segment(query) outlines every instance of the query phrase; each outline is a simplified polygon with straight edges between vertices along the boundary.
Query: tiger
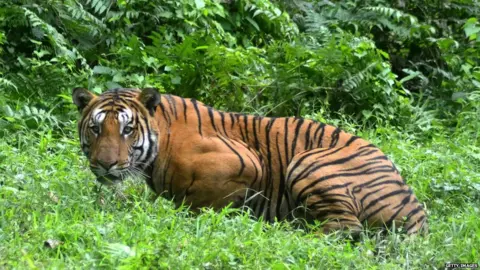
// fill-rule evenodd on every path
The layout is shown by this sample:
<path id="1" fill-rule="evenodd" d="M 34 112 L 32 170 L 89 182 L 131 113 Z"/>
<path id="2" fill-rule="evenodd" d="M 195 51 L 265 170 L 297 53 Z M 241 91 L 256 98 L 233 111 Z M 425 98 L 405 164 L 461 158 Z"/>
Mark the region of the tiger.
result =
<path id="1" fill-rule="evenodd" d="M 228 206 L 235 208 L 247 208 L 252 216 L 269 222 L 298 219 L 317 221 L 322 224 L 320 232 L 348 231 L 359 234 L 366 227 L 373 228 L 394 226 L 410 235 L 428 231 L 426 212 L 395 166 L 381 150 L 366 140 L 346 132 L 337 127 L 312 120 L 294 117 L 265 117 L 217 110 L 197 100 L 168 94 L 161 94 L 157 88 L 114 88 L 97 95 L 84 88 L 73 88 L 72 98 L 80 113 L 78 128 L 80 146 L 88 161 L 91 170 L 100 184 L 111 185 L 119 183 L 131 175 L 141 175 L 154 193 L 173 202 L 176 208 L 186 204 L 194 212 L 206 208 L 212 208 L 217 211 Z"/>

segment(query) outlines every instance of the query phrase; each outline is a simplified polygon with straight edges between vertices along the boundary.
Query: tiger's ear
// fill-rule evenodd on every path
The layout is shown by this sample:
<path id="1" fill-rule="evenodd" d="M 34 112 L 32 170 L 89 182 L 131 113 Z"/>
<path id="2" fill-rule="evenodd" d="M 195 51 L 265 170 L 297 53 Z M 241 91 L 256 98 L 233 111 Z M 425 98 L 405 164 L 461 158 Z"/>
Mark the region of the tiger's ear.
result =
<path id="1" fill-rule="evenodd" d="M 146 89 L 142 89 L 142 91 L 139 97 L 140 102 L 142 103 L 149 112 L 151 116 L 154 116 L 155 111 L 155 107 L 161 102 L 161 95 L 158 90 L 157 88 L 144 88 Z"/>
<path id="2" fill-rule="evenodd" d="M 88 89 L 77 87 L 79 88 L 74 88 L 72 92 L 72 99 L 75 104 L 80 112 L 88 105 L 90 101 L 96 97 L 96 95 L 87 90 Z"/>

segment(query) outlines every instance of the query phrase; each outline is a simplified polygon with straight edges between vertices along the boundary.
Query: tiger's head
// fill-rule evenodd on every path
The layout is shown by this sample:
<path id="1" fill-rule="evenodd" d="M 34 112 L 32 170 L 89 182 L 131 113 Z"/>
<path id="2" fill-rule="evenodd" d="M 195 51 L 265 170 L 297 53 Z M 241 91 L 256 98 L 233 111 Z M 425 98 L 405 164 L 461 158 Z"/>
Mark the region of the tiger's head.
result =
<path id="1" fill-rule="evenodd" d="M 78 129 L 81 147 L 90 162 L 90 168 L 101 184 L 113 184 L 119 182 L 128 176 L 142 173 L 146 167 L 152 163 L 158 153 L 158 133 L 154 119 L 155 108 L 160 102 L 161 97 L 157 89 L 149 88 L 143 90 L 119 88 L 109 90 L 98 96 L 83 88 L 74 88 L 72 98 L 81 115 L 78 125 Z"/>

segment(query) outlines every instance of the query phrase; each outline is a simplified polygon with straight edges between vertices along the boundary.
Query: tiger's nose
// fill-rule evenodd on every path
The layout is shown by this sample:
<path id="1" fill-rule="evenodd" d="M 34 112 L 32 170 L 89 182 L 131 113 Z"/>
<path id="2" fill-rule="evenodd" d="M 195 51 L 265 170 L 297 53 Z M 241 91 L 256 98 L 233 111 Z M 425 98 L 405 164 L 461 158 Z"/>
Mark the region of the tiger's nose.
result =
<path id="1" fill-rule="evenodd" d="M 97 160 L 97 162 L 96 163 L 103 168 L 108 171 L 109 170 L 119 162 L 115 161 L 107 161 Z"/>

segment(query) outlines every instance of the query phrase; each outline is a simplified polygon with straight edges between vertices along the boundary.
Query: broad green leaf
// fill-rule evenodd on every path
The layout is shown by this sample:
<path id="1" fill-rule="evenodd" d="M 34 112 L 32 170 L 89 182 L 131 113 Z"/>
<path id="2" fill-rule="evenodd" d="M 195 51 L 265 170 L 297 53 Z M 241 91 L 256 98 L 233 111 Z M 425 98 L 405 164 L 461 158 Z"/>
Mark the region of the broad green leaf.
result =
<path id="1" fill-rule="evenodd" d="M 198 9 L 201 9 L 205 7 L 205 3 L 204 0 L 195 0 L 195 4 Z"/>
<path id="2" fill-rule="evenodd" d="M 173 77 L 171 80 L 172 84 L 177 85 L 179 85 L 181 82 L 181 77 L 177 76 Z"/>
<path id="3" fill-rule="evenodd" d="M 102 74 L 111 75 L 114 71 L 114 70 L 108 67 L 102 66 L 101 66 L 98 65 L 93 68 L 93 73 L 96 74 Z"/>
<path id="4" fill-rule="evenodd" d="M 246 20 L 249 21 L 252 26 L 254 26 L 254 28 L 258 31 L 260 31 L 260 27 L 258 25 L 253 19 L 248 16 L 244 18 L 248 19 Z"/>

